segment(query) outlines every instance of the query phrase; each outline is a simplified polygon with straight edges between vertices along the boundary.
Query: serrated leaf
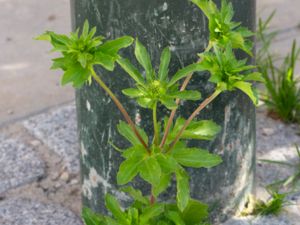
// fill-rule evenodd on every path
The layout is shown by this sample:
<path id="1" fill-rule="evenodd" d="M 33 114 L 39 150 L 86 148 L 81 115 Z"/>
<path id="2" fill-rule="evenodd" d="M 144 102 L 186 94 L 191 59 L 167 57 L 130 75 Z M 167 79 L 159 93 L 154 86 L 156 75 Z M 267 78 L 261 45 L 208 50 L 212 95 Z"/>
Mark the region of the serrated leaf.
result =
<path id="1" fill-rule="evenodd" d="M 120 49 L 128 47 L 132 44 L 134 40 L 132 37 L 128 36 L 124 36 L 119 38 L 118 38 L 114 40 L 107 41 L 102 45 L 99 48 L 101 51 L 109 55 L 116 55 Z"/>
<path id="2" fill-rule="evenodd" d="M 210 120 L 203 120 L 199 121 L 195 121 L 191 122 L 189 126 L 187 128 L 183 133 L 182 135 L 182 139 L 192 139 L 209 140 L 213 140 L 218 133 L 220 132 L 221 128 L 214 122 Z"/>
<path id="3" fill-rule="evenodd" d="M 170 211 L 170 210 L 166 212 L 166 217 L 177 225 L 189 225 L 185 223 L 181 217 L 180 213 L 175 211 Z"/>
<path id="4" fill-rule="evenodd" d="M 172 152 L 174 159 L 180 164 L 187 167 L 200 168 L 210 168 L 214 167 L 222 162 L 222 160 L 220 156 L 213 154 L 210 153 L 206 150 L 195 148 L 185 148 L 181 149 L 177 148 L 178 149 L 174 148 Z"/>
<path id="5" fill-rule="evenodd" d="M 239 81 L 235 83 L 234 84 L 233 86 L 239 89 L 247 95 L 249 96 L 249 97 L 256 106 L 258 103 L 258 98 L 255 94 L 252 88 L 252 84 L 248 82 L 240 81 Z"/>
<path id="6" fill-rule="evenodd" d="M 255 72 L 251 73 L 245 76 L 244 81 L 254 81 L 263 82 L 264 84 L 265 80 L 262 75 L 262 74 L 258 72 Z"/>
<path id="7" fill-rule="evenodd" d="M 190 197 L 189 182 L 189 178 L 185 171 L 181 168 L 176 172 L 177 188 L 177 195 L 176 197 L 177 201 L 177 205 L 180 211 L 184 211 L 184 210 L 187 206 L 189 202 Z"/>
<path id="8" fill-rule="evenodd" d="M 99 64 L 109 71 L 113 71 L 115 66 L 114 64 L 116 60 L 116 57 L 114 57 L 110 55 L 104 54 L 104 53 L 100 51 L 96 51 L 98 52 L 95 52 L 94 57 L 94 64 Z"/>
<path id="9" fill-rule="evenodd" d="M 196 64 L 192 64 L 181 69 L 171 78 L 170 82 L 168 82 L 168 87 L 169 87 L 173 86 L 176 82 L 185 77 L 192 74 L 197 71 L 203 71 L 204 69 L 202 65 L 198 63 L 194 63 Z"/>
<path id="10" fill-rule="evenodd" d="M 128 186 L 126 187 L 124 187 L 120 189 L 122 191 L 129 194 L 134 200 L 144 204 L 147 205 L 149 204 L 149 202 L 148 198 L 147 198 L 143 196 L 141 191 L 133 188 L 134 187 Z"/>
<path id="11" fill-rule="evenodd" d="M 88 36 L 89 32 L 89 24 L 88 20 L 85 20 L 84 25 L 82 31 L 82 35 L 81 33 L 82 37 L 86 38 Z"/>
<path id="12" fill-rule="evenodd" d="M 142 92 L 138 89 L 133 88 L 130 88 L 122 90 L 122 93 L 132 98 L 133 98 L 141 97 L 145 94 Z"/>
<path id="13" fill-rule="evenodd" d="M 63 85 L 65 85 L 69 83 L 73 83 L 73 86 L 77 88 L 81 87 L 88 79 L 88 78 L 90 75 L 90 73 L 88 69 L 82 68 L 80 64 L 77 64 L 72 67 L 68 68 L 64 74 L 62 78 L 61 83 Z"/>
<path id="14" fill-rule="evenodd" d="M 127 217 L 125 212 L 123 212 L 120 206 L 118 200 L 117 202 L 116 198 L 109 194 L 107 194 L 105 198 L 106 205 L 107 209 L 111 212 L 116 220 L 123 224 L 126 224 L 131 225 L 128 222 Z"/>
<path id="15" fill-rule="evenodd" d="M 136 157 L 131 157 L 133 158 L 129 158 L 122 162 L 119 168 L 119 170 L 117 174 L 117 183 L 120 185 L 124 185 L 130 182 L 135 178 L 139 171 L 139 167 L 143 160 L 143 159 Z"/>
<path id="16" fill-rule="evenodd" d="M 151 62 L 150 56 L 146 48 L 140 43 L 138 39 L 136 40 L 135 53 L 136 58 L 141 65 L 142 65 L 146 72 L 146 77 L 148 81 L 152 80 L 153 79 L 152 75 L 153 75 L 152 63 Z"/>
<path id="17" fill-rule="evenodd" d="M 171 174 L 171 173 L 175 172 L 178 167 L 178 165 L 176 161 L 172 156 L 173 155 L 165 154 L 157 154 L 156 158 L 162 169 L 163 173 L 167 174 Z"/>
<path id="18" fill-rule="evenodd" d="M 144 146 L 140 145 L 137 145 L 133 146 L 129 148 L 124 151 L 123 150 L 122 157 L 129 159 L 127 158 L 130 158 L 134 157 L 141 158 L 145 157 L 148 153 L 146 149 L 145 150 Z"/>
<path id="19" fill-rule="evenodd" d="M 131 144 L 135 146 L 136 145 L 141 145 L 141 144 L 138 138 L 134 132 L 128 124 L 122 121 L 121 120 L 117 127 L 118 130 L 120 134 L 128 140 Z M 148 143 L 148 139 L 147 135 L 143 129 L 137 127 L 137 129 L 139 133 L 143 139 L 146 144 Z"/>
<path id="20" fill-rule="evenodd" d="M 192 199 L 190 199 L 188 204 L 184 211 L 182 213 L 182 217 L 186 225 L 191 225 L 198 224 L 207 218 L 209 214 L 208 213 L 208 206 L 199 201 Z"/>
<path id="21" fill-rule="evenodd" d="M 166 107 L 171 110 L 176 109 L 178 106 L 173 98 L 167 97 L 161 97 L 160 100 L 162 104 Z"/>
<path id="22" fill-rule="evenodd" d="M 139 85 L 144 86 L 145 86 L 144 80 L 143 77 L 137 69 L 137 68 L 132 65 L 128 59 L 120 58 L 121 59 L 117 59 L 118 64 L 126 71 L 128 75 L 132 77 Z"/>
<path id="23" fill-rule="evenodd" d="M 141 107 L 146 108 L 152 108 L 154 103 L 155 102 L 151 99 L 146 97 L 141 97 L 137 99 L 137 102 Z"/>
<path id="24" fill-rule="evenodd" d="M 172 94 L 168 96 L 171 96 L 175 98 L 178 98 L 184 100 L 200 100 L 201 98 L 201 93 L 197 91 L 187 90 L 182 91 L 173 93 Z"/>
<path id="25" fill-rule="evenodd" d="M 143 212 L 140 217 L 140 225 L 148 225 L 150 220 L 160 215 L 164 212 L 164 205 L 162 204 L 154 204 L 154 205 L 147 207 Z"/>
<path id="26" fill-rule="evenodd" d="M 161 168 L 158 162 L 155 157 L 151 156 L 153 157 L 149 157 L 143 161 L 143 162 L 139 169 L 140 171 L 140 175 L 142 179 L 155 186 L 159 184 L 160 180 L 161 172 Z"/>
<path id="27" fill-rule="evenodd" d="M 170 63 L 171 57 L 171 53 L 169 47 L 167 47 L 163 50 L 160 61 L 160 65 L 158 75 L 159 80 L 162 81 L 166 81 L 166 80 L 168 76 L 168 68 Z"/>
<path id="28" fill-rule="evenodd" d="M 105 220 L 104 216 L 101 215 L 93 212 L 91 209 L 84 207 L 82 211 L 82 217 L 84 221 L 85 225 L 105 225 Z"/>
<path id="29" fill-rule="evenodd" d="M 159 184 L 156 184 L 158 185 L 152 187 L 152 191 L 154 196 L 156 197 L 158 196 L 167 189 L 170 184 L 171 176 L 171 174 L 163 173 L 161 175 Z"/>

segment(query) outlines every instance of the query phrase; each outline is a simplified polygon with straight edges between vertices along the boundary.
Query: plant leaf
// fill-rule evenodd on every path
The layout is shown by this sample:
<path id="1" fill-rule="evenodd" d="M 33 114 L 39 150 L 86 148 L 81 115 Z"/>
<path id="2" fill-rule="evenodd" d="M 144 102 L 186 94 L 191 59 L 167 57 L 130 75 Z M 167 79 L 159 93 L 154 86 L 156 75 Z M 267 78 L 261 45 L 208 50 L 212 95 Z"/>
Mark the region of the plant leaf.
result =
<path id="1" fill-rule="evenodd" d="M 136 82 L 142 86 L 145 86 L 143 77 L 137 69 L 137 68 L 132 65 L 128 59 L 119 58 L 121 59 L 117 59 L 118 64 L 126 71 L 128 75 L 132 77 Z"/>
<path id="2" fill-rule="evenodd" d="M 144 96 L 144 93 L 142 92 L 138 89 L 133 88 L 130 88 L 122 90 L 122 93 L 132 98 L 135 98 Z"/>
<path id="3" fill-rule="evenodd" d="M 176 173 L 177 187 L 177 198 L 176 196 L 177 201 L 177 205 L 180 210 L 180 211 L 184 211 L 184 210 L 187 206 L 190 198 L 189 183 L 189 178 L 184 169 L 180 168 Z"/>
<path id="4" fill-rule="evenodd" d="M 137 157 L 131 157 L 133 158 L 129 158 L 122 162 L 119 168 L 119 170 L 117 174 L 117 183 L 120 185 L 124 185 L 133 180 L 136 175 L 137 175 L 139 171 L 139 167 L 142 162 L 142 159 Z"/>
<path id="5" fill-rule="evenodd" d="M 252 88 L 252 84 L 248 82 L 240 81 L 236 82 L 235 82 L 233 86 L 239 89 L 247 95 L 248 95 L 254 104 L 257 105 L 258 103 L 258 98 L 255 94 Z"/>
<path id="6" fill-rule="evenodd" d="M 135 53 L 136 58 L 141 65 L 142 65 L 146 72 L 146 77 L 148 81 L 152 80 L 153 71 L 151 61 L 150 56 L 146 48 L 140 43 L 138 39 L 136 40 Z"/>
<path id="7" fill-rule="evenodd" d="M 117 221 L 123 224 L 127 224 L 129 225 L 126 214 L 127 213 L 123 212 L 120 206 L 118 201 L 112 196 L 113 195 L 107 194 L 105 198 L 106 206 L 109 211 L 113 214 L 114 218 L 116 218 Z"/>
<path id="8" fill-rule="evenodd" d="M 143 212 L 140 217 L 140 225 L 142 225 L 149 224 L 149 220 L 158 216 L 164 212 L 164 205 L 162 204 L 155 204 L 151 206 L 146 208 Z"/>
<path id="9" fill-rule="evenodd" d="M 201 71 L 205 70 L 203 66 L 201 64 L 197 63 L 195 63 L 181 69 L 173 76 L 168 84 L 168 87 L 170 87 L 172 86 L 179 80 L 197 71 Z"/>
<path id="10" fill-rule="evenodd" d="M 122 191 L 129 194 L 134 200 L 146 205 L 150 204 L 149 203 L 149 202 L 148 198 L 147 198 L 143 196 L 141 191 L 133 188 L 134 187 L 128 186 L 126 187 L 124 187 L 120 189 Z"/>
<path id="11" fill-rule="evenodd" d="M 131 144 L 135 146 L 136 145 L 141 145 L 141 144 L 138 138 L 134 132 L 128 124 L 122 121 L 121 120 L 117 127 L 118 130 L 120 134 L 128 140 Z M 148 138 L 147 135 L 143 129 L 137 127 L 137 129 L 139 133 L 147 145 L 148 142 Z"/>
<path id="12" fill-rule="evenodd" d="M 104 216 L 95 213 L 90 209 L 86 207 L 84 207 L 82 211 L 82 217 L 84 221 L 85 225 L 106 225 Z"/>
<path id="13" fill-rule="evenodd" d="M 119 38 L 118 38 L 114 40 L 107 41 L 102 45 L 99 48 L 101 51 L 109 55 L 114 55 L 118 54 L 119 50 L 123 48 L 129 47 L 133 42 L 134 40 L 132 37 L 128 36 L 124 36 Z"/>
<path id="14" fill-rule="evenodd" d="M 171 57 L 171 53 L 169 47 L 167 47 L 163 50 L 160 61 L 160 66 L 158 74 L 158 77 L 160 81 L 166 81 L 166 80 L 168 76 L 168 69 L 170 62 Z"/>
<path id="15" fill-rule="evenodd" d="M 143 164 L 139 167 L 140 173 L 140 175 L 144 180 L 153 185 L 156 186 L 159 184 L 160 180 L 161 172 L 161 168 L 155 157 L 151 156 L 153 157 L 149 157 L 143 161 Z"/>
<path id="16" fill-rule="evenodd" d="M 173 152 L 173 156 L 176 160 L 176 161 L 182 165 L 187 167 L 200 168 L 210 168 L 214 167 L 222 162 L 222 160 L 220 156 L 213 154 L 210 153 L 206 150 L 194 148 L 183 148 L 185 149 L 174 148 L 172 152 Z"/>

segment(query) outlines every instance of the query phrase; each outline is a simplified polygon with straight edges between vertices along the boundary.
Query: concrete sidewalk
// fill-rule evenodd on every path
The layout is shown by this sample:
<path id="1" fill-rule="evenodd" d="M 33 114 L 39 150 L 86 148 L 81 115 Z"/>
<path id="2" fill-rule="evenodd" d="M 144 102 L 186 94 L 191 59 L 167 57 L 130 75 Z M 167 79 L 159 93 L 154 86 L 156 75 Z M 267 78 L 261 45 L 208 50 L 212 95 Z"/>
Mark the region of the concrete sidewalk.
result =
<path id="1" fill-rule="evenodd" d="M 61 88 L 59 84 L 59 72 L 49 70 L 51 63 L 51 57 L 48 53 L 50 49 L 49 44 L 33 40 L 34 37 L 46 30 L 53 30 L 64 33 L 69 33 L 71 25 L 70 18 L 69 0 L 4 0 L 0 0 L 0 47 L 1 51 L 0 58 L 0 124 L 24 117 L 43 110 L 72 100 L 74 96 L 72 87 Z"/>

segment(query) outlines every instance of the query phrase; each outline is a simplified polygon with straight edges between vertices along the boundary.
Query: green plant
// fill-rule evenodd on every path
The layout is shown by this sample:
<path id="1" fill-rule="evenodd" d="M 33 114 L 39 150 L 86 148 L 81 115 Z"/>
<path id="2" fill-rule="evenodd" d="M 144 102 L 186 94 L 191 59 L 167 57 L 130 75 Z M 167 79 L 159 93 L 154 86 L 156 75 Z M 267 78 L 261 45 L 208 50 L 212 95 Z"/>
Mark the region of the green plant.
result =
<path id="1" fill-rule="evenodd" d="M 268 32 L 268 26 L 274 15 L 274 11 L 264 23 L 260 18 L 259 22 L 257 36 L 262 48 L 258 49 L 257 57 L 258 71 L 262 74 L 265 80 L 266 93 L 262 93 L 262 99 L 268 108 L 270 115 L 278 117 L 286 122 L 295 122 L 299 121 L 300 99 L 300 90 L 298 87 L 298 81 L 295 76 L 295 67 L 296 63 L 299 58 L 300 48 L 297 48 L 296 41 L 293 42 L 291 51 L 284 59 L 280 67 L 275 65 L 277 60 L 270 52 L 270 47 L 272 42 L 276 36 L 278 32 Z"/>
<path id="2" fill-rule="evenodd" d="M 264 216 L 269 215 L 278 215 L 282 210 L 285 206 L 289 204 L 287 200 L 286 201 L 287 194 L 285 193 L 282 194 L 277 191 L 273 191 L 269 189 L 267 189 L 270 195 L 270 198 L 266 201 L 258 200 L 254 198 L 252 199 L 248 202 L 248 207 L 240 214 L 243 216 L 256 215 L 260 215 Z"/>
<path id="3" fill-rule="evenodd" d="M 210 103 L 223 92 L 239 89 L 250 97 L 256 105 L 257 99 L 251 81 L 262 81 L 261 74 L 252 71 L 253 66 L 246 65 L 246 60 L 237 60 L 234 53 L 234 49 L 239 48 L 250 54 L 249 42 L 244 38 L 252 35 L 250 31 L 231 21 L 233 14 L 232 5 L 223 0 L 220 10 L 211 0 L 192 0 L 205 14 L 209 20 L 210 38 L 208 46 L 205 51 L 199 55 L 200 59 L 195 63 L 181 69 L 171 77 L 168 71 L 171 53 L 168 47 L 163 50 L 159 70 L 155 71 L 148 52 L 139 40 L 135 40 L 135 57 L 145 72 L 145 76 L 127 59 L 120 56 L 117 52 L 122 48 L 127 47 L 133 42 L 133 38 L 127 36 L 115 40 L 104 42 L 103 37 L 93 37 L 97 29 L 93 28 L 89 33 L 89 26 L 87 20 L 80 35 L 78 30 L 69 37 L 48 32 L 38 38 L 50 41 L 56 51 L 62 52 L 62 58 L 54 59 L 53 68 L 65 71 L 61 84 L 71 83 L 78 88 L 95 80 L 108 94 L 125 117 L 126 122 L 120 122 L 117 128 L 120 134 L 132 145 L 128 148 L 120 151 L 124 160 L 120 166 L 117 176 L 117 183 L 123 186 L 120 190 L 131 196 L 134 201 L 129 207 L 123 210 L 116 198 L 108 193 L 106 197 L 106 206 L 113 216 L 98 215 L 88 209 L 83 209 L 83 219 L 87 225 L 112 225 L 116 224 L 129 225 L 173 225 L 202 225 L 207 224 L 208 212 L 208 206 L 190 197 L 189 184 L 189 178 L 186 168 L 213 168 L 222 162 L 221 157 L 211 153 L 207 150 L 187 146 L 186 141 L 191 139 L 206 140 L 213 140 L 221 128 L 211 120 L 196 120 L 196 116 Z M 149 140 L 148 136 L 144 130 L 135 125 L 120 101 L 102 80 L 102 75 L 96 73 L 95 66 L 100 65 L 105 69 L 112 71 L 115 63 L 119 64 L 135 82 L 135 86 L 121 91 L 125 94 L 136 100 L 139 105 L 152 111 L 154 132 L 153 140 Z M 201 94 L 197 91 L 185 90 L 194 71 L 208 71 L 211 75 L 210 81 L 215 83 L 215 90 L 210 96 L 202 101 L 188 119 L 180 118 L 174 119 L 180 100 L 200 100 Z M 177 192 L 175 201 L 163 202 L 159 201 L 159 195 L 165 191 L 169 185 L 172 177 L 176 177 Z M 146 196 L 139 190 L 135 189 L 128 184 L 138 175 L 151 186 L 150 196 Z M 170 117 L 157 118 L 157 105 L 161 105 L 172 111 Z M 179 89 L 179 82 L 183 79 L 185 80 Z"/>
<path id="4" fill-rule="evenodd" d="M 268 185 L 268 188 L 275 191 L 280 191 L 278 190 L 282 189 L 289 192 L 289 193 L 294 192 L 299 190 L 300 184 L 300 150 L 298 146 L 297 145 L 295 146 L 298 158 L 298 162 L 294 163 L 283 161 L 268 160 L 264 159 L 260 160 L 260 161 L 265 163 L 269 163 L 286 167 L 290 168 L 294 170 L 294 172 L 292 175 Z"/>

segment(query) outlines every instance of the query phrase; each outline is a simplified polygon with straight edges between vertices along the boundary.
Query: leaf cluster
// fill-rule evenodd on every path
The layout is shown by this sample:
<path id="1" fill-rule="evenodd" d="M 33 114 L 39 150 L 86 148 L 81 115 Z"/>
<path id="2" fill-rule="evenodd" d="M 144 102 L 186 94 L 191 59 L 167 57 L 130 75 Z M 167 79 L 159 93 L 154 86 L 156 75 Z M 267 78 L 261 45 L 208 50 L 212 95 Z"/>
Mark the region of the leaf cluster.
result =
<path id="1" fill-rule="evenodd" d="M 233 21 L 234 12 L 233 8 L 232 3 L 230 3 L 226 0 L 222 0 L 220 10 L 217 6 L 212 0 L 192 0 L 192 2 L 198 6 L 202 11 L 208 19 L 210 35 L 210 41 L 213 45 L 215 43 L 221 46 L 226 46 L 229 44 L 231 44 L 233 48 L 237 48 L 242 50 L 252 56 L 251 48 L 252 50 L 252 41 L 245 39 L 254 35 L 252 32 L 246 28 L 241 26 L 241 23 Z"/>
<path id="2" fill-rule="evenodd" d="M 282 59 L 275 56 L 270 49 L 272 43 L 277 35 L 277 31 L 270 31 L 269 27 L 272 20 L 275 15 L 275 11 L 264 21 L 259 19 L 257 35 L 259 46 L 257 53 L 257 60 L 258 70 L 262 75 L 265 80 L 265 91 L 261 93 L 262 99 L 268 108 L 270 115 L 281 119 L 286 122 L 298 122 L 300 118 L 300 90 L 298 86 L 299 82 L 295 75 L 295 67 L 299 59 L 300 49 L 297 45 L 296 41 L 294 39 L 290 52 Z"/>
<path id="3" fill-rule="evenodd" d="M 71 82 L 75 88 L 80 88 L 84 83 L 92 81 L 91 70 L 94 65 L 100 65 L 108 71 L 113 71 L 115 66 L 115 61 L 119 58 L 118 51 L 123 48 L 130 46 L 133 41 L 133 37 L 126 36 L 110 41 L 104 42 L 104 37 L 100 36 L 95 36 L 96 32 L 96 27 L 93 27 L 90 31 L 88 21 L 85 21 L 82 31 L 78 29 L 70 34 L 69 36 L 65 35 L 57 34 L 49 30 L 35 39 L 49 41 L 53 47 L 52 51 L 61 52 L 62 57 L 53 59 L 53 64 L 51 69 L 59 69 L 64 71 L 61 81 L 62 86 Z"/>
<path id="4" fill-rule="evenodd" d="M 117 176 L 117 181 L 119 185 L 124 185 L 130 182 L 138 175 L 152 186 L 152 193 L 156 199 L 168 186 L 171 180 L 172 176 L 175 176 L 177 181 L 177 202 L 179 210 L 184 210 L 190 200 L 189 191 L 189 176 L 183 167 L 202 168 L 211 168 L 221 163 L 222 161 L 220 156 L 212 154 L 205 150 L 197 148 L 191 148 L 187 147 L 185 142 L 181 141 L 177 143 L 172 151 L 169 153 L 167 148 L 162 151 L 158 146 L 152 145 L 148 152 L 135 137 L 133 132 L 127 124 L 121 121 L 118 126 L 119 133 L 129 141 L 133 145 L 122 152 L 122 157 L 126 158 L 121 164 Z M 194 121 L 185 131 L 181 139 L 184 140 L 190 139 L 207 140 L 212 140 L 220 130 L 219 126 L 211 121 Z M 178 118 L 171 132 L 167 143 L 172 141 L 172 137 L 183 125 L 185 121 L 183 118 Z M 146 143 L 148 143 L 148 139 L 145 132 L 139 128 L 139 130 Z"/>
<path id="5" fill-rule="evenodd" d="M 155 104 L 160 103 L 169 109 L 173 109 L 177 107 L 174 99 L 189 100 L 199 100 L 201 97 L 201 92 L 191 90 L 179 91 L 178 88 L 178 81 L 182 79 L 193 72 L 201 70 L 201 65 L 195 64 L 190 65 L 180 70 L 169 80 L 169 66 L 171 58 L 171 53 L 169 48 L 167 46 L 162 52 L 159 69 L 157 72 L 152 65 L 151 58 L 145 46 L 138 40 L 136 40 L 135 51 L 136 59 L 143 68 L 145 72 L 145 76 L 127 59 L 122 58 L 117 61 L 121 66 L 135 82 L 135 88 L 129 88 L 122 91 L 127 96 L 137 99 L 137 103 L 142 107 L 152 109 Z"/>
<path id="6" fill-rule="evenodd" d="M 196 200 L 190 200 L 187 207 L 184 211 L 180 211 L 175 204 L 161 203 L 157 203 L 149 205 L 147 198 L 143 197 L 141 193 L 131 187 L 130 187 L 125 191 L 134 197 L 135 200 L 133 204 L 125 210 L 123 210 L 116 198 L 107 193 L 106 200 L 106 208 L 110 211 L 112 216 L 105 216 L 92 212 L 89 208 L 84 208 L 83 211 L 82 216 L 86 225 L 207 225 L 206 221 L 208 216 L 207 209 L 207 205 L 204 204 Z"/>

